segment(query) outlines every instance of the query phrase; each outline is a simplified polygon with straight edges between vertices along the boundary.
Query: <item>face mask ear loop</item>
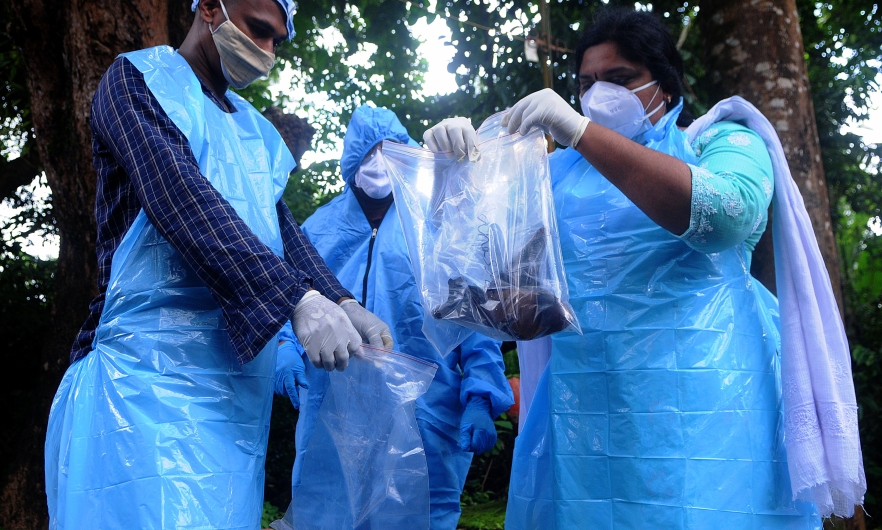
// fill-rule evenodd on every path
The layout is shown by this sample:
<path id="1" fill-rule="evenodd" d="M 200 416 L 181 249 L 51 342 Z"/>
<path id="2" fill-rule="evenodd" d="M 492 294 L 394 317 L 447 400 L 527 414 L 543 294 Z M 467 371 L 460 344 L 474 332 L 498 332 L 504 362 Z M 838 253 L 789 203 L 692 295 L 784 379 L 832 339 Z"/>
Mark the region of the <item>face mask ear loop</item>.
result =
<path id="1" fill-rule="evenodd" d="M 226 19 L 225 23 L 230 21 L 228 14 L 225 8 L 225 6 L 222 0 L 219 1 L 222 11 Z M 211 34 L 214 34 L 217 30 L 212 29 L 211 24 L 209 24 L 209 27 Z"/>
<path id="2" fill-rule="evenodd" d="M 220 5 L 222 9 L 223 14 L 224 14 L 227 21 L 229 21 L 230 20 L 224 4 L 222 0 L 219 0 Z"/>
<path id="3" fill-rule="evenodd" d="M 657 80 L 653 80 L 646 84 L 632 90 L 629 91 L 633 94 L 635 94 L 653 85 L 658 83 L 658 81 Z M 655 97 L 654 95 L 653 98 Z"/>
<path id="4" fill-rule="evenodd" d="M 647 120 L 657 112 L 661 109 L 664 104 L 664 97 L 661 102 L 655 109 L 648 113 L 644 110 L 645 115 L 639 120 L 634 123 L 638 123 Z M 656 96 L 660 90 L 660 84 L 653 96 L 650 100 L 650 103 Z M 645 88 L 645 86 L 637 89 L 638 90 Z"/>

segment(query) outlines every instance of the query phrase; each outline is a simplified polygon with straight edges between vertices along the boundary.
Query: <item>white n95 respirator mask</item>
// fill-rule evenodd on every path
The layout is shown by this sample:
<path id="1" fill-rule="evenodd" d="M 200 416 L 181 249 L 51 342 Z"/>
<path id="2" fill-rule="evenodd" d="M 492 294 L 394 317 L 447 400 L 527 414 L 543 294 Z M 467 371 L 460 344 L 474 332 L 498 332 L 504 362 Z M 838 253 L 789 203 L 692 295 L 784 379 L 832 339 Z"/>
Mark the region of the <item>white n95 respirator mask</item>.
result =
<path id="1" fill-rule="evenodd" d="M 355 185 L 362 189 L 368 196 L 374 199 L 381 199 L 387 197 L 392 191 L 391 180 L 376 150 L 365 158 L 355 175 L 354 181 Z"/>
<path id="2" fill-rule="evenodd" d="M 273 53 L 268 53 L 255 44 L 251 39 L 231 22 L 222 0 L 220 4 L 226 20 L 215 29 L 210 28 L 213 39 L 219 53 L 222 72 L 227 82 L 234 88 L 241 89 L 246 87 L 257 79 L 268 76 L 274 64 L 275 57 Z"/>
<path id="3" fill-rule="evenodd" d="M 654 85 L 658 85 L 658 81 L 653 81 L 635 89 L 631 90 L 616 84 L 597 80 L 591 87 L 580 99 L 582 112 L 589 120 L 631 139 L 651 128 L 650 117 L 660 110 L 664 104 L 664 100 L 653 110 L 647 114 L 646 110 L 636 93 Z M 653 100 L 661 88 L 657 87 Z"/>

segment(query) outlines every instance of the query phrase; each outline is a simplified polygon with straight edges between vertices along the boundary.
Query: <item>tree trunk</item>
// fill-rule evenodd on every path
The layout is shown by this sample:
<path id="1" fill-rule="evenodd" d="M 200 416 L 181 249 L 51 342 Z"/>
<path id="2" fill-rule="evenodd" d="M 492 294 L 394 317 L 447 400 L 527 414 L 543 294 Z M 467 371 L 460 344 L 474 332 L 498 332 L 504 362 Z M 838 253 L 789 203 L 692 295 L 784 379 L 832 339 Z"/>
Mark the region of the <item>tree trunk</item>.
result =
<path id="1" fill-rule="evenodd" d="M 775 127 L 780 138 L 794 179 L 804 200 L 832 285 L 841 313 L 843 312 L 840 259 L 832 227 L 830 204 L 820 153 L 820 148 L 804 53 L 804 47 L 795 0 L 704 0 L 697 20 L 704 44 L 709 93 L 715 101 L 734 95 L 733 88 L 737 86 L 737 93 L 758 107 Z M 755 250 L 753 271 L 758 279 L 775 292 L 774 259 L 770 236 L 771 230 L 767 231 Z M 853 518 L 846 520 L 846 529 L 865 529 L 863 511 L 858 507 Z"/>
<path id="2" fill-rule="evenodd" d="M 42 344 L 35 344 L 34 355 L 41 355 L 45 374 L 34 390 L 32 423 L 23 434 L 19 456 L 6 477 L 0 490 L 0 526 L 8 530 L 46 528 L 48 524 L 44 479 L 43 451 L 49 407 L 68 362 L 71 343 L 88 313 L 88 304 L 97 293 L 95 243 L 96 226 L 94 217 L 95 173 L 92 163 L 89 121 L 91 98 L 103 73 L 119 53 L 170 42 L 170 33 L 178 45 L 192 20 L 188 0 L 131 0 L 124 2 L 105 0 L 4 0 L 11 15 L 9 31 L 25 62 L 32 120 L 39 156 L 51 189 L 60 242 L 52 320 Z"/>
<path id="3" fill-rule="evenodd" d="M 696 19 L 704 42 L 709 93 L 714 101 L 738 94 L 758 107 L 775 127 L 780 138 L 794 179 L 802 195 L 830 276 L 835 296 L 842 312 L 842 300 L 840 260 L 832 226 L 829 197 L 820 154 L 820 148 L 804 53 L 804 49 L 795 0 L 705 0 Z M 753 270 L 759 279 L 774 292 L 775 284 L 771 239 L 765 236 L 756 249 Z"/>

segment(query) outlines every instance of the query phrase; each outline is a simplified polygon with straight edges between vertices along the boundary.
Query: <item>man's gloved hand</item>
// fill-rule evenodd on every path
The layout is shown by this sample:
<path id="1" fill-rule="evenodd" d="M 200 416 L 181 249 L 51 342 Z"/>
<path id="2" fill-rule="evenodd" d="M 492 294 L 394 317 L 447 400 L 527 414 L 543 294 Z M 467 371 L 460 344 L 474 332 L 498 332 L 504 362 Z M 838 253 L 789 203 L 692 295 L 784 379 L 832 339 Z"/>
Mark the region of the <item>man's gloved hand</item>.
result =
<path id="1" fill-rule="evenodd" d="M 342 371 L 346 368 L 351 353 L 357 352 L 361 347 L 361 338 L 342 308 L 314 290 L 309 290 L 296 305 L 291 321 L 294 333 L 306 351 L 307 355 L 314 366 L 329 371 L 336 369 Z"/>
<path id="2" fill-rule="evenodd" d="M 460 162 L 468 157 L 470 161 L 475 162 L 479 159 L 480 155 L 477 148 L 477 134 L 468 118 L 460 117 L 453 117 L 442 121 L 426 131 L 423 136 L 426 146 L 435 153 L 452 151 Z"/>
<path id="3" fill-rule="evenodd" d="M 518 130 L 524 136 L 534 127 L 538 127 L 551 136 L 558 142 L 568 147 L 575 147 L 581 138 L 590 120 L 576 111 L 552 89 L 547 88 L 525 97 L 513 106 L 502 119 L 501 125 L 511 134 Z"/>
<path id="4" fill-rule="evenodd" d="M 355 299 L 347 299 L 339 304 L 349 318 L 353 326 L 362 337 L 362 341 L 374 347 L 388 349 L 393 349 L 394 343 L 389 326 L 371 312 L 364 308 Z"/>
<path id="5" fill-rule="evenodd" d="M 497 433 L 490 410 L 490 403 L 487 398 L 480 396 L 474 396 L 469 399 L 462 416 L 460 426 L 460 449 L 478 454 L 488 451 L 494 447 L 497 439 Z"/>
<path id="6" fill-rule="evenodd" d="M 298 386 L 307 390 L 309 387 L 306 377 L 304 364 L 300 353 L 291 341 L 284 341 L 279 344 L 275 374 L 274 392 L 279 395 L 287 395 L 295 409 L 299 409 L 300 405 Z"/>

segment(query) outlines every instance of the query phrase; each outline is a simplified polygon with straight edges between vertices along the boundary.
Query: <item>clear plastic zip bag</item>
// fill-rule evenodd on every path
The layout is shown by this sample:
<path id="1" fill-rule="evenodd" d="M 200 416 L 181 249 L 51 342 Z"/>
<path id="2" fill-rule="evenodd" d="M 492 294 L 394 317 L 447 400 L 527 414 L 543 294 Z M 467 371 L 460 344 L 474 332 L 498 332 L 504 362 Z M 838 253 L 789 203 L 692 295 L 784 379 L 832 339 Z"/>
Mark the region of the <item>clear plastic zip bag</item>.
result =
<path id="1" fill-rule="evenodd" d="M 387 141 L 382 144 L 382 158 L 391 177 L 398 211 L 426 316 L 422 330 L 441 354 L 447 354 L 473 331 L 502 340 L 530 340 L 565 330 L 582 332 L 569 302 L 552 195 L 544 135 L 536 129 L 526 135 L 506 133 L 500 124 L 502 114 L 496 114 L 485 121 L 478 131 L 480 160 L 458 162 L 452 153 L 436 153 Z"/>
<path id="2" fill-rule="evenodd" d="M 300 484 L 283 519 L 275 521 L 269 526 L 276 530 L 369 530 L 391 528 L 428 529 L 430 520 L 428 470 L 420 433 L 414 413 L 415 401 L 426 392 L 435 375 L 438 366 L 410 356 L 363 345 L 363 353 L 354 357 L 345 371 L 329 373 L 329 386 L 324 395 L 313 433 L 301 456 L 304 460 Z"/>

